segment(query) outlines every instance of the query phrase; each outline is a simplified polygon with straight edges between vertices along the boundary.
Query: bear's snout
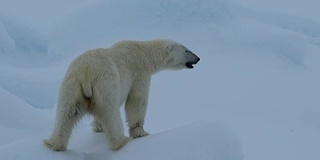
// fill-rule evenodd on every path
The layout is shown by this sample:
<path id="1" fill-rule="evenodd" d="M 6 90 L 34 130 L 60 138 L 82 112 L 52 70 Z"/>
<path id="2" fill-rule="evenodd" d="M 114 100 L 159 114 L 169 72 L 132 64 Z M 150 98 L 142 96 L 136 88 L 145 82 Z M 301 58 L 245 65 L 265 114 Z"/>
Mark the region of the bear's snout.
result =
<path id="1" fill-rule="evenodd" d="M 191 69 L 194 68 L 193 65 L 198 63 L 200 60 L 200 59 L 196 54 L 192 53 L 191 52 L 189 57 L 191 58 L 188 58 L 192 60 L 189 61 L 185 63 L 187 64 L 185 64 L 187 68 Z"/>
<path id="2" fill-rule="evenodd" d="M 195 55 L 197 57 L 196 60 L 197 62 L 196 63 L 200 61 L 200 58 L 199 57 Z"/>

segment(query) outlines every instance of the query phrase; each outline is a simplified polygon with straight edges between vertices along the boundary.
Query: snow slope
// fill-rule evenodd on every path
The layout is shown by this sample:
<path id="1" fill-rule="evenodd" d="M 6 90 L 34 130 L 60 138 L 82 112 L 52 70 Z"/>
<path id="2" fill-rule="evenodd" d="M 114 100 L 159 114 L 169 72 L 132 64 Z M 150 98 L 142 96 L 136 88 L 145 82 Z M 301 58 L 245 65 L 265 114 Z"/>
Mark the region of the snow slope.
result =
<path id="1" fill-rule="evenodd" d="M 0 159 L 44 159 L 79 159 L 98 160 L 102 159 L 121 160 L 133 159 L 146 160 L 152 159 L 157 160 L 161 160 L 166 159 L 170 160 L 181 159 L 199 159 L 209 160 L 213 159 L 224 160 L 239 160 L 244 158 L 239 140 L 226 124 L 213 122 L 203 122 L 156 134 L 145 138 L 132 141 L 122 149 L 116 152 L 109 150 L 106 144 L 104 135 L 101 133 L 93 133 L 91 129 L 87 127 L 75 130 L 75 133 L 70 143 L 68 151 L 64 152 L 53 152 L 43 147 L 40 138 L 30 138 L 21 140 L 17 140 L 12 143 L 7 144 L 0 147 Z"/>
<path id="2" fill-rule="evenodd" d="M 53 123 L 52 119 L 46 116 L 54 113 L 51 111 L 36 109 L 0 87 L 1 100 L 8 106 L 0 108 L 1 115 L 0 118 L 1 123 L 0 154 L 0 159 L 17 159 L 21 160 L 38 159 L 88 159 L 92 160 L 107 159 L 124 160 L 133 158 L 141 160 L 156 159 L 154 160 L 173 159 L 196 159 L 198 158 L 212 160 L 210 159 L 229 160 L 242 160 L 243 156 L 241 144 L 235 133 L 231 130 L 229 125 L 222 122 L 205 121 L 156 134 L 142 139 L 137 139 L 131 142 L 121 150 L 116 152 L 109 150 L 106 144 L 106 140 L 103 133 L 94 133 L 89 125 L 82 125 L 82 127 L 76 129 L 72 138 L 67 152 L 54 152 L 45 148 L 42 143 L 42 138 L 48 135 L 50 128 L 48 125 Z"/>
<path id="3" fill-rule="evenodd" d="M 29 0 L 25 7 L 20 9 L 16 9 L 17 0 L 1 0 L 0 13 L 0 159 L 186 159 L 209 159 L 284 160 L 319 159 L 318 150 L 320 146 L 320 97 L 320 21 L 317 16 L 320 12 L 316 6 L 320 3 L 315 0 L 298 1 L 278 0 L 202 0 L 198 1 L 188 0 L 157 0 L 153 1 L 141 0 L 134 1 L 124 0 L 93 1 L 73 0 L 67 1 L 59 0 L 46 3 L 38 0 Z M 127 39 L 144 40 L 158 38 L 169 38 L 183 43 L 200 56 L 201 60 L 194 69 L 175 72 L 162 72 L 154 76 L 151 86 L 149 105 L 145 127 L 153 135 L 133 141 L 120 151 L 114 152 L 108 150 L 103 135 L 91 132 L 90 123 L 91 118 L 87 118 L 78 125 L 70 142 L 69 150 L 65 152 L 52 152 L 42 147 L 41 140 L 49 135 L 54 121 L 54 109 L 61 80 L 71 60 L 87 49 L 99 47 L 107 47 L 119 40 Z"/>

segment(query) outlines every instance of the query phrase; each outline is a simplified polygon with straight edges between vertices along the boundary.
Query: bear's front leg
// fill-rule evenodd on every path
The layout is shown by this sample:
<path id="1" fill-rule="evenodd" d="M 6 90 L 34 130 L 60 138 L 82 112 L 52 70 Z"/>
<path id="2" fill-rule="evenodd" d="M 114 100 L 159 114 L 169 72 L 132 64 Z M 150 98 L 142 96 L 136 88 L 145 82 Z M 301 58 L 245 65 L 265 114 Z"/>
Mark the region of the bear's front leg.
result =
<path id="1" fill-rule="evenodd" d="M 149 135 L 149 133 L 145 131 L 144 130 L 143 126 L 147 108 L 148 98 L 149 89 L 150 83 L 150 77 L 146 79 L 140 79 L 135 82 L 130 91 L 126 101 L 125 107 L 126 115 L 126 119 L 129 129 L 129 133 L 132 138 L 136 138 L 143 137 Z"/>
<path id="2" fill-rule="evenodd" d="M 143 137 L 149 135 L 149 133 L 145 131 L 144 132 L 143 126 L 139 126 L 142 124 L 137 123 L 136 125 L 132 126 L 130 126 L 129 131 L 130 137 L 134 138 L 138 138 Z"/>

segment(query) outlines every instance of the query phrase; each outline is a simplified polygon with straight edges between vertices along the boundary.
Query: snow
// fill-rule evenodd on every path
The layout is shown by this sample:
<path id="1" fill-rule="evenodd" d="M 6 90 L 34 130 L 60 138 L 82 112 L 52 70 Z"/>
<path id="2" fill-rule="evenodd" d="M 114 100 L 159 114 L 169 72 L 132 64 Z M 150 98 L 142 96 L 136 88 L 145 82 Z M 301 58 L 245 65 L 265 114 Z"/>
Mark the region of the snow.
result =
<path id="1" fill-rule="evenodd" d="M 104 135 L 101 133 L 92 133 L 91 129 L 87 126 L 80 129 L 76 129 L 73 138 L 70 143 L 70 149 L 65 152 L 53 152 L 43 147 L 40 137 L 45 135 L 32 133 L 33 137 L 30 136 L 24 139 L 14 141 L 10 143 L 2 145 L 0 148 L 0 159 L 19 159 L 24 160 L 45 158 L 46 159 L 85 159 L 96 160 L 100 159 L 123 160 L 134 158 L 134 159 L 145 160 L 151 159 L 158 160 L 168 159 L 172 160 L 177 159 L 198 159 L 196 158 L 207 159 L 236 160 L 242 159 L 243 155 L 240 141 L 227 124 L 212 122 L 208 122 L 204 121 L 204 122 L 194 124 L 152 135 L 143 139 L 139 139 L 132 141 L 119 151 L 112 151 L 107 148 Z M 198 132 L 202 130 L 206 132 Z"/>
<path id="2" fill-rule="evenodd" d="M 320 84 L 320 37 L 319 2 L 315 0 L 298 1 L 280 0 L 175 0 L 135 1 L 123 0 L 95 1 L 73 0 L 65 1 L 61 0 L 51 1 L 31 0 L 24 2 L 13 0 L 1 0 L 0 13 L 0 159 L 155 159 L 164 160 L 168 159 L 261 160 L 284 160 L 319 159 L 320 138 Z M 131 142 L 122 149 L 116 152 L 109 150 L 103 134 L 92 133 L 90 123 L 92 118 L 88 117 L 81 121 L 74 131 L 67 152 L 53 152 L 43 147 L 42 140 L 50 135 L 54 122 L 56 102 L 61 81 L 71 60 L 86 50 L 99 47 L 108 47 L 117 41 L 126 39 L 145 40 L 158 38 L 169 38 L 185 44 L 202 59 L 193 70 L 167 71 L 156 74 L 153 78 L 145 127 L 152 135 Z"/>

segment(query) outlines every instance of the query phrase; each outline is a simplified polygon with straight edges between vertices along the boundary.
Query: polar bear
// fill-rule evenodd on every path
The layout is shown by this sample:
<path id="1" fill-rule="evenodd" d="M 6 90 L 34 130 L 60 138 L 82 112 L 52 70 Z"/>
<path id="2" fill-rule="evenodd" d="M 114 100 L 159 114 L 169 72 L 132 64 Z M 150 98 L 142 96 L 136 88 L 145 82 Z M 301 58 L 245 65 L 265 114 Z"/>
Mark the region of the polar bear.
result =
<path id="1" fill-rule="evenodd" d="M 62 83 L 60 90 L 57 107 L 56 119 L 54 128 L 50 138 L 43 141 L 48 148 L 57 151 L 65 151 L 74 125 L 85 115 L 90 113 L 94 118 L 93 126 L 95 131 L 104 131 L 110 147 L 113 151 L 121 148 L 133 138 L 137 138 L 149 135 L 143 128 L 146 112 L 148 100 L 150 81 L 153 74 L 162 70 L 169 69 L 177 70 L 185 68 L 191 68 L 201 59 L 183 45 L 171 40 L 151 40 L 149 41 L 122 41 L 115 44 L 109 48 L 102 48 L 90 50 L 79 56 L 71 63 Z M 124 136 L 124 129 L 120 114 L 120 106 L 125 103 L 126 122 L 129 128 L 130 137 Z"/>

